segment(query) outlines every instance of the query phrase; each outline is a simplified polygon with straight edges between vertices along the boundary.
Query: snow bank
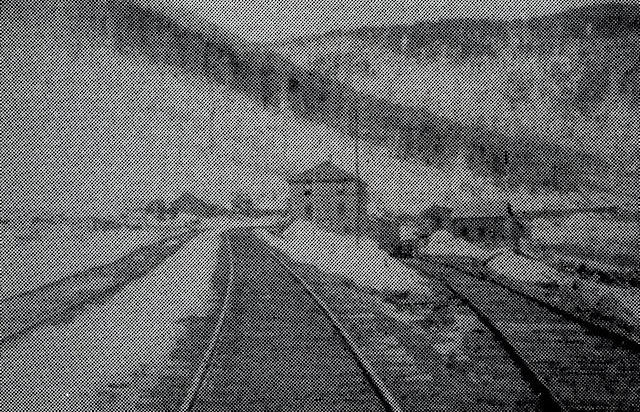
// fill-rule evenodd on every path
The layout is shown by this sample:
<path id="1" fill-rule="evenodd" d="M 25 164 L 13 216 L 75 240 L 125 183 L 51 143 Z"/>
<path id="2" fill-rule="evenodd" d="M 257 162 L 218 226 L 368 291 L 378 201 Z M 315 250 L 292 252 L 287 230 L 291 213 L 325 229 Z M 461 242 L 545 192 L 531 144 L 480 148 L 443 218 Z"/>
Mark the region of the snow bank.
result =
<path id="1" fill-rule="evenodd" d="M 181 317 L 205 315 L 209 294 L 210 274 L 215 268 L 218 243 L 217 232 L 202 233 L 146 277 L 129 285 L 105 304 L 86 308 L 68 325 L 46 326 L 38 329 L 29 336 L 3 347 L 0 372 L 0 404 L 3 410 L 46 412 L 56 411 L 81 412 L 95 410 L 97 392 L 110 383 L 128 382 L 130 372 L 148 365 L 155 366 L 166 361 L 183 327 L 177 322 Z"/>
<path id="2" fill-rule="evenodd" d="M 318 228 L 313 223 L 303 220 L 296 220 L 282 233 L 282 238 L 278 238 L 269 234 L 265 231 L 258 232 L 261 237 L 273 246 L 279 248 L 297 261 L 315 266 L 322 272 L 339 275 L 351 280 L 357 285 L 364 288 L 390 293 L 410 292 L 420 294 L 431 294 L 432 292 L 422 278 L 380 249 L 371 239 L 361 237 L 359 245 L 355 237 L 338 235 Z"/>
<path id="3" fill-rule="evenodd" d="M 94 231 L 81 236 L 63 236 L 52 231 L 47 231 L 39 238 L 16 245 L 0 244 L 0 252 L 2 265 L 3 281 L 0 287 L 0 297 L 4 297 L 25 291 L 56 280 L 74 273 L 111 262 L 141 246 L 158 240 L 170 233 L 166 230 L 137 230 L 122 229 L 110 231 Z"/>
<path id="4" fill-rule="evenodd" d="M 562 282 L 563 278 L 559 273 L 544 264 L 516 254 L 507 248 L 498 248 L 491 250 L 481 248 L 461 238 L 454 238 L 449 232 L 441 230 L 431 236 L 427 245 L 419 249 L 419 254 L 435 256 L 454 256 L 477 259 L 482 262 L 487 262 L 487 267 L 496 273 L 515 280 L 540 283 L 557 282 Z"/>
<path id="5" fill-rule="evenodd" d="M 487 267 L 496 273 L 509 278 L 520 281 L 540 283 L 562 283 L 565 278 L 553 269 L 542 263 L 532 260 L 509 251 L 501 254 L 492 259 L 488 262 Z"/>

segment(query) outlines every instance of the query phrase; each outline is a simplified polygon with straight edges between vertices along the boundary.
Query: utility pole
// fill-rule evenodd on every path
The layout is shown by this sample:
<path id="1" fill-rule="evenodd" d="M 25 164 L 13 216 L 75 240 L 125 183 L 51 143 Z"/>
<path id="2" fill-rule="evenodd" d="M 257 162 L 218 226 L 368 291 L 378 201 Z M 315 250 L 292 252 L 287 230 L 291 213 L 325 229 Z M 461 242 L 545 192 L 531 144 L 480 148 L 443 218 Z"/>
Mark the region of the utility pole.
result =
<path id="1" fill-rule="evenodd" d="M 354 123 L 355 128 L 354 132 L 355 136 L 355 164 L 357 184 L 357 243 L 360 247 L 360 240 L 362 233 L 362 200 L 362 189 L 360 174 L 359 151 L 359 120 L 360 100 L 356 92 L 355 112 L 355 116 Z"/>

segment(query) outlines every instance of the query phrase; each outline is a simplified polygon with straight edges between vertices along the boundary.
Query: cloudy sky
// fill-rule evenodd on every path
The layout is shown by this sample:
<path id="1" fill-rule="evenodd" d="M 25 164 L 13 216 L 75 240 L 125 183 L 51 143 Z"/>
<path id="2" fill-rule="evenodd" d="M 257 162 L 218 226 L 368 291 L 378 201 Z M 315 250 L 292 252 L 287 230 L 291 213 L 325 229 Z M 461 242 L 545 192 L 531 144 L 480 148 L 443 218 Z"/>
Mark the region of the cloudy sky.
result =
<path id="1" fill-rule="evenodd" d="M 477 0 L 454 1 L 448 0 L 245 0 L 163 0 L 190 8 L 208 20 L 251 41 L 268 41 L 275 40 L 340 28 L 345 29 L 365 25 L 380 25 L 452 17 L 522 18 L 544 14 L 586 4 L 599 3 L 597 0 Z"/>

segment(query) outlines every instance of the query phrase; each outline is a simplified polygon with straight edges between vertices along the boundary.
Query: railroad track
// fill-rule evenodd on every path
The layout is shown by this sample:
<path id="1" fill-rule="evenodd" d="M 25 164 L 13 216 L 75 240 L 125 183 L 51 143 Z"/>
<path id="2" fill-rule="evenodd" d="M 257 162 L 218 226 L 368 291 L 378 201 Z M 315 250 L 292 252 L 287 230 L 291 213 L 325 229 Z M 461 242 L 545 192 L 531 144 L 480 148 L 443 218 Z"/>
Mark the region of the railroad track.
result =
<path id="1" fill-rule="evenodd" d="M 608 329 L 600 324 L 592 323 L 545 302 L 492 280 L 476 276 L 467 267 L 463 270 L 432 262 L 409 260 L 409 265 L 431 276 L 437 271 L 439 277 L 451 291 L 465 301 L 482 321 L 491 330 L 522 369 L 523 373 L 544 396 L 544 409 L 557 411 L 640 411 L 640 344 L 628 335 Z"/>
<path id="2" fill-rule="evenodd" d="M 362 354 L 360 349 L 317 294 L 279 258 L 257 243 L 257 239 L 247 232 L 235 231 L 223 236 L 223 246 L 230 261 L 230 272 L 225 296 L 221 305 L 218 319 L 208 347 L 179 408 L 180 412 L 218 410 L 239 411 L 401 411 L 397 402 Z"/>
<path id="3" fill-rule="evenodd" d="M 38 287 L 0 300 L 0 308 L 3 318 L 0 327 L 0 345 L 17 339 L 41 325 L 65 320 L 71 317 L 75 311 L 85 305 L 105 299 L 132 281 L 145 275 L 179 249 L 197 234 L 194 230 L 169 237 L 149 245 L 142 246 L 113 262 L 82 271 Z"/>

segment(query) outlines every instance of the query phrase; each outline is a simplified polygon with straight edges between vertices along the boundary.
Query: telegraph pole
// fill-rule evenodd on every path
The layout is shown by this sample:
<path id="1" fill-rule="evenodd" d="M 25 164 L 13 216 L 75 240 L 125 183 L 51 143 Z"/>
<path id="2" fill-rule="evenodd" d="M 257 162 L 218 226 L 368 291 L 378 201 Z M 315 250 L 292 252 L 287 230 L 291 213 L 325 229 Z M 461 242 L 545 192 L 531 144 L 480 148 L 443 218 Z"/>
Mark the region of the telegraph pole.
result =
<path id="1" fill-rule="evenodd" d="M 357 184 L 357 243 L 360 247 L 360 240 L 362 233 L 362 209 L 362 189 L 360 174 L 359 149 L 359 112 L 360 100 L 356 92 L 355 113 L 354 125 L 355 127 L 355 164 Z"/>

